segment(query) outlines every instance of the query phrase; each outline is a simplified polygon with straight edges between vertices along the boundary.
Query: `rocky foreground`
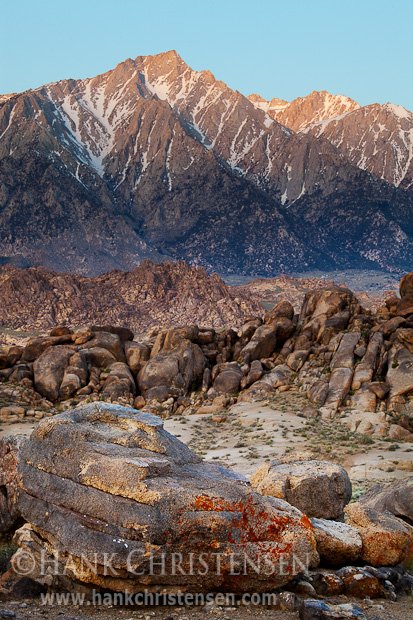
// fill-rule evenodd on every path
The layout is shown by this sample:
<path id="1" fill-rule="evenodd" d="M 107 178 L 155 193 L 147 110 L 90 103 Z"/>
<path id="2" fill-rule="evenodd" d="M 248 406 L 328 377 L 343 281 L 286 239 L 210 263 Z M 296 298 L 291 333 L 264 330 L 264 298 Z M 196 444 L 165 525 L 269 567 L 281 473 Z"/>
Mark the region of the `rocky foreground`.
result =
<path id="1" fill-rule="evenodd" d="M 31 558 L 29 593 L 45 589 L 90 592 L 91 587 L 112 591 L 166 588 L 197 592 L 224 591 L 237 593 L 279 590 L 274 606 L 304 620 L 315 618 L 371 618 L 364 597 L 384 599 L 397 605 L 399 596 L 411 591 L 413 582 L 407 571 L 413 562 L 412 478 L 374 487 L 357 502 L 349 504 L 353 489 L 346 471 L 337 463 L 308 455 L 271 455 L 247 478 L 218 464 L 202 461 L 203 446 L 194 438 L 193 451 L 164 429 L 161 418 L 185 421 L 188 413 L 198 413 L 198 430 L 205 419 L 224 435 L 231 419 L 234 434 L 247 420 L 233 418 L 235 409 L 296 394 L 299 417 L 335 439 L 337 422 L 347 428 L 348 437 L 367 445 L 368 441 L 388 441 L 389 449 L 412 446 L 413 433 L 411 396 L 413 392 L 413 274 L 407 274 L 400 283 L 400 297 L 389 298 L 376 314 L 364 309 L 350 290 L 332 285 L 306 294 L 299 316 L 289 302 L 281 302 L 263 316 L 249 316 L 238 330 L 191 325 L 150 331 L 144 336 L 135 336 L 128 328 L 111 326 L 55 327 L 47 337 L 34 338 L 24 346 L 3 346 L 0 352 L 0 421 L 7 429 L 25 422 L 39 422 L 29 439 L 7 438 L 0 440 L 0 532 L 15 532 L 14 568 Z M 1 579 L 3 597 L 20 598 L 23 586 L 19 573 L 11 567 Z M 248 430 L 239 446 L 251 446 L 264 425 L 257 419 Z M 210 567 L 205 575 L 190 571 L 191 561 L 205 552 Z M 150 563 L 163 555 L 171 562 L 164 574 L 151 574 Z M 106 554 L 116 557 L 113 574 L 105 571 Z M 57 573 L 41 571 L 45 560 L 58 568 Z M 271 572 L 253 570 L 261 557 Z M 237 569 L 247 554 L 250 561 L 246 573 Z M 215 570 L 217 553 L 222 553 L 219 571 Z M 171 569 L 178 557 L 183 571 Z M 272 444 L 273 435 L 265 431 L 266 443 Z M 343 604 L 355 597 L 364 604 Z"/>
<path id="2" fill-rule="evenodd" d="M 275 592 L 271 608 L 298 613 L 301 620 L 366 618 L 360 605 L 343 603 L 339 596 L 395 601 L 399 595 L 412 591 L 413 577 L 406 571 L 413 557 L 413 484 L 411 479 L 373 489 L 358 502 L 348 505 L 352 486 L 344 469 L 337 464 L 320 460 L 273 460 L 257 470 L 250 480 L 220 466 L 205 462 L 164 429 L 161 420 L 155 416 L 109 403 L 92 403 L 42 421 L 27 440 L 0 439 L 0 482 L 2 486 L 0 531 L 16 530 L 13 541 L 18 548 L 0 582 L 0 592 L 6 600 L 21 596 L 22 592 L 83 592 L 89 601 L 96 591 L 186 593 L 229 592 L 240 595 L 246 592 Z"/>

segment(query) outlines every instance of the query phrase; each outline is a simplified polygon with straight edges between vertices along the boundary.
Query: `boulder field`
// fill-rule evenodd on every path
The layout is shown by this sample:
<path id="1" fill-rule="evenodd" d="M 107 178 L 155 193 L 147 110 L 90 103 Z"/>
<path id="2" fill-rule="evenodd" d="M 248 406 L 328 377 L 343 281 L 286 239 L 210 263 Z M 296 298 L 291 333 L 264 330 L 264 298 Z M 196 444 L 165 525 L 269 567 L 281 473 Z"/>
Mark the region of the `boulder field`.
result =
<path id="1" fill-rule="evenodd" d="M 362 307 L 353 293 L 346 288 L 333 285 L 307 293 L 299 314 L 295 314 L 293 306 L 287 301 L 280 302 L 264 316 L 249 316 L 239 329 L 216 329 L 210 326 L 186 325 L 163 329 L 154 327 L 144 336 L 135 336 L 128 328 L 109 326 L 56 327 L 46 336 L 32 339 L 25 346 L 7 345 L 0 348 L 0 376 L 4 389 L 18 392 L 22 407 L 4 407 L 0 409 L 0 422 L 15 421 L 29 417 L 41 418 L 54 407 L 60 409 L 102 400 L 129 406 L 165 417 L 190 410 L 219 411 L 237 401 L 260 400 L 295 383 L 309 399 L 317 415 L 327 419 L 339 416 L 344 406 L 351 410 L 345 421 L 351 432 L 403 441 L 413 439 L 413 376 L 411 372 L 413 361 L 413 274 L 409 273 L 400 282 L 400 297 L 393 296 L 374 314 Z"/>

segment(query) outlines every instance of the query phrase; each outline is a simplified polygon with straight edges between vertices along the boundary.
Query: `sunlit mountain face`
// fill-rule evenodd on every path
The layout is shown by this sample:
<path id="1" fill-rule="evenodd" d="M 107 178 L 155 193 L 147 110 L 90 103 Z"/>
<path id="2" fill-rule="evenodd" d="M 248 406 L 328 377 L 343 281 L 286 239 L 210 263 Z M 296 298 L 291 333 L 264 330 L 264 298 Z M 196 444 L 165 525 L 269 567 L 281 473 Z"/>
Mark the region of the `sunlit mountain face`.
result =
<path id="1" fill-rule="evenodd" d="M 411 269 L 412 242 L 413 114 L 394 104 L 361 106 L 347 97 L 317 91 L 290 103 L 276 98 L 268 102 L 255 94 L 247 98 L 216 80 L 209 71 L 194 72 L 174 51 L 159 55 L 129 59 L 102 75 L 87 80 L 65 80 L 23 93 L 0 96 L 0 263 L 20 266 L 41 265 L 51 269 L 93 275 L 115 268 L 132 269 L 148 258 L 156 262 L 175 257 L 214 272 L 272 276 L 280 272 L 346 268 L 378 268 L 396 272 Z"/>

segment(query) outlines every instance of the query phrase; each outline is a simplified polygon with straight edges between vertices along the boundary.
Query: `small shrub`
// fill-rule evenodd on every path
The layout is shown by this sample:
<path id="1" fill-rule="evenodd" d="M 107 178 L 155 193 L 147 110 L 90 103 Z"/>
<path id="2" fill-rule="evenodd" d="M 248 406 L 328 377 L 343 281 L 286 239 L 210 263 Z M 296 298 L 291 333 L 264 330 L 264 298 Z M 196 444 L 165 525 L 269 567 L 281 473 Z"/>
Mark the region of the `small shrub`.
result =
<path id="1" fill-rule="evenodd" d="M 367 490 L 368 489 L 361 487 L 357 486 L 353 488 L 353 490 L 351 499 L 351 503 L 354 502 L 358 501 L 365 493 Z"/>
<path id="2" fill-rule="evenodd" d="M 370 445 L 374 443 L 374 439 L 369 435 L 361 434 L 357 437 L 358 442 L 363 445 Z"/>
<path id="3" fill-rule="evenodd" d="M 17 551 L 17 547 L 11 543 L 0 543 L 0 574 L 6 571 L 11 558 L 13 554 Z"/>

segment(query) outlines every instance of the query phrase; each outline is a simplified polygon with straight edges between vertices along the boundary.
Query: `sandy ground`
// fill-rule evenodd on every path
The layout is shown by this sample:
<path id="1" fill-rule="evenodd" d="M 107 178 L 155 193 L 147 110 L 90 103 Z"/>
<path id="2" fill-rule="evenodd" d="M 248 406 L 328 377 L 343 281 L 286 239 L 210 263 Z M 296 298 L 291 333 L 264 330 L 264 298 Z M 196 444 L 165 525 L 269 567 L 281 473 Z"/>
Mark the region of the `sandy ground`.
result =
<path id="1" fill-rule="evenodd" d="M 164 427 L 208 461 L 215 460 L 249 477 L 264 461 L 295 453 L 310 452 L 321 458 L 337 461 L 345 467 L 355 487 L 369 487 L 378 482 L 390 482 L 411 476 L 413 471 L 413 444 L 405 442 L 390 442 L 373 438 L 372 444 L 359 444 L 357 436 L 349 433 L 344 420 L 309 420 L 301 416 L 301 412 L 307 404 L 307 400 L 300 393 L 292 391 L 278 395 L 274 400 L 261 403 L 237 403 L 226 412 L 226 421 L 217 423 L 212 421 L 212 416 L 194 414 L 166 419 Z"/>
<path id="2" fill-rule="evenodd" d="M 214 618 L 225 620 L 298 620 L 298 612 L 289 612 L 281 611 L 262 606 L 253 606 L 224 607 L 213 605 L 207 605 L 203 607 L 136 607 L 132 606 L 125 608 L 117 607 L 43 606 L 37 601 L 28 599 L 23 601 L 0 602 L 0 618 L 13 617 L 1 614 L 5 612 L 14 613 L 16 620 L 30 620 L 40 618 L 48 618 L 52 620 L 110 620 L 114 618 L 121 620 L 207 620 Z M 341 597 L 329 602 L 341 604 L 351 602 L 361 608 L 368 620 L 410 620 L 413 616 L 413 599 L 407 595 L 399 598 L 395 602 L 379 599 L 372 601 L 352 599 Z"/>
<path id="3" fill-rule="evenodd" d="M 295 389 L 277 394 L 272 399 L 259 403 L 237 403 L 228 410 L 222 410 L 224 421 L 214 422 L 211 414 L 185 414 L 164 419 L 164 427 L 207 461 L 216 461 L 248 477 L 265 461 L 290 454 L 311 453 L 320 458 L 336 461 L 345 467 L 355 487 L 369 487 L 378 482 L 389 482 L 402 479 L 413 475 L 413 443 L 389 441 L 373 437 L 370 444 L 360 443 L 360 438 L 348 431 L 344 420 L 314 420 L 303 417 L 301 413 L 308 404 L 308 399 Z M 7 424 L 0 423 L 0 436 L 15 435 L 29 436 L 36 424 L 32 421 Z"/>

